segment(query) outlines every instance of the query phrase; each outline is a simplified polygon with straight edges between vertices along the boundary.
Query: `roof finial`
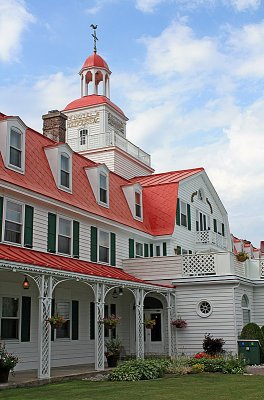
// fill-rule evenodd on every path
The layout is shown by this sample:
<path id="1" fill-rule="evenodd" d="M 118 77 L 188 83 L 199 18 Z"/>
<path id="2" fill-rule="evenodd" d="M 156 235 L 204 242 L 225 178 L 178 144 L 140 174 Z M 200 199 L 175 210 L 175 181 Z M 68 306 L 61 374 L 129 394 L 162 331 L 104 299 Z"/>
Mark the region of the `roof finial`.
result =
<path id="1" fill-rule="evenodd" d="M 98 39 L 96 35 L 96 33 L 97 25 L 91 24 L 90 27 L 94 30 L 94 34 L 93 32 L 92 36 L 94 39 L 94 53 L 98 52 L 97 51 L 96 42 Z"/>

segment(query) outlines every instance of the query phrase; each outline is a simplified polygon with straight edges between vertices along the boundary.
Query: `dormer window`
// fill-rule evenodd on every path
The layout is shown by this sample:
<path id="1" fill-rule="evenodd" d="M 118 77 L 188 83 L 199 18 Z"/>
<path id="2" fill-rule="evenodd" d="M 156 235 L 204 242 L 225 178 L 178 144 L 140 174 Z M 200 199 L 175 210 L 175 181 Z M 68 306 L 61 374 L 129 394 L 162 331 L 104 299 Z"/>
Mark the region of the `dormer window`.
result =
<path id="1" fill-rule="evenodd" d="M 136 217 L 141 218 L 142 216 L 142 212 L 141 197 L 141 193 L 137 191 L 135 193 L 135 213 Z"/>
<path id="2" fill-rule="evenodd" d="M 10 147 L 9 160 L 9 164 L 20 169 L 22 168 L 22 133 L 18 128 L 12 127 L 10 133 Z"/>
<path id="3" fill-rule="evenodd" d="M 100 184 L 99 193 L 99 198 L 100 202 L 107 204 L 108 203 L 107 198 L 108 197 L 107 194 L 107 175 L 104 173 L 100 173 L 99 180 L 99 186 Z"/>
<path id="4" fill-rule="evenodd" d="M 80 145 L 85 145 L 86 143 L 86 139 L 88 134 L 88 130 L 87 129 L 83 129 L 79 131 L 80 143 Z"/>
<path id="5" fill-rule="evenodd" d="M 64 187 L 69 189 L 70 187 L 70 160 L 69 156 L 65 153 L 64 153 L 62 154 L 61 155 L 61 159 L 60 178 L 60 185 Z"/>

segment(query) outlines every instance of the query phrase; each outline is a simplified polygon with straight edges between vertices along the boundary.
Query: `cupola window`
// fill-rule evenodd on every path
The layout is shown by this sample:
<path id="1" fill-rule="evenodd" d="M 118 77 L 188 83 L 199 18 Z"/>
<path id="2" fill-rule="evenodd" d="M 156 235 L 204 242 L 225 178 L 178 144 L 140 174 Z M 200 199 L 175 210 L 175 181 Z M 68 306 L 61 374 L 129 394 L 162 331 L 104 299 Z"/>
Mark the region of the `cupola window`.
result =
<path id="1" fill-rule="evenodd" d="M 17 128 L 12 127 L 10 133 L 10 147 L 9 160 L 9 164 L 20 169 L 22 168 L 22 132 Z"/>
<path id="2" fill-rule="evenodd" d="M 80 145 L 85 145 L 86 143 L 88 132 L 88 130 L 86 129 L 82 129 L 82 131 L 81 129 L 79 133 L 80 141 Z"/>
<path id="3" fill-rule="evenodd" d="M 70 160 L 68 155 L 64 153 L 62 154 L 61 155 L 61 161 L 60 178 L 60 182 L 61 186 L 68 188 L 70 188 Z"/>

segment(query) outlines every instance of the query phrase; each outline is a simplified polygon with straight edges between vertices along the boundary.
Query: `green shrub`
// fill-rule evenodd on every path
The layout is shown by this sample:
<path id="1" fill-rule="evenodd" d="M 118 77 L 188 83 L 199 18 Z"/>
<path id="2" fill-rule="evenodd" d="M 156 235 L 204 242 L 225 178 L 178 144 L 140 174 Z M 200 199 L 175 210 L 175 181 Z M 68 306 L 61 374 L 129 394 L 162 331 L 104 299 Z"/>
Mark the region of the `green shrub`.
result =
<path id="1" fill-rule="evenodd" d="M 264 348 L 264 337 L 262 329 L 255 323 L 247 323 L 243 328 L 240 335 L 240 339 L 246 339 L 259 340 L 262 348 Z"/>
<path id="2" fill-rule="evenodd" d="M 225 343 L 225 341 L 221 338 L 215 338 L 210 334 L 206 334 L 203 341 L 203 348 L 206 353 L 210 355 L 215 355 L 223 353 L 223 346 Z"/>
<path id="3" fill-rule="evenodd" d="M 225 374 L 243 374 L 245 371 L 246 363 L 244 359 L 239 357 L 237 357 L 230 355 L 225 361 L 222 372 Z"/>
<path id="4" fill-rule="evenodd" d="M 119 365 L 115 370 L 111 372 L 108 378 L 111 381 L 132 381 L 145 380 L 156 379 L 163 376 L 170 363 L 170 360 L 158 359 L 152 359 L 142 360 L 131 360 Z"/>
<path id="5" fill-rule="evenodd" d="M 204 372 L 204 364 L 197 363 L 193 365 L 192 365 L 191 369 L 191 373 L 194 374 L 200 373 Z"/>

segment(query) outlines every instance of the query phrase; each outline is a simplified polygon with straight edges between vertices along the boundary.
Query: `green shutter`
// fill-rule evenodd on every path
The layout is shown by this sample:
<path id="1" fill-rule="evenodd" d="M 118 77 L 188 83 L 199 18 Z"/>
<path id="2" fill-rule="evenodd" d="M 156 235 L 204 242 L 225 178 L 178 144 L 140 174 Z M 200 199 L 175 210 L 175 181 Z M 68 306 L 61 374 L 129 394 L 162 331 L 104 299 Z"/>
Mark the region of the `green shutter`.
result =
<path id="1" fill-rule="evenodd" d="M 25 217 L 24 236 L 24 246 L 27 247 L 32 248 L 33 240 L 33 219 L 34 209 L 32 206 L 26 205 L 25 206 Z"/>
<path id="2" fill-rule="evenodd" d="M 79 222 L 77 221 L 73 221 L 73 257 L 75 258 L 79 258 Z"/>
<path id="3" fill-rule="evenodd" d="M 167 243 L 165 242 L 163 242 L 163 256 L 167 256 Z"/>
<path id="4" fill-rule="evenodd" d="M 3 215 L 3 197 L 0 197 L 0 242 L 2 239 L 2 231 Z"/>
<path id="5" fill-rule="evenodd" d="M 150 244 L 150 257 L 153 257 L 153 244 Z"/>
<path id="6" fill-rule="evenodd" d="M 187 204 L 187 222 L 188 230 L 191 230 L 191 213 L 190 204 Z"/>
<path id="7" fill-rule="evenodd" d="M 90 304 L 90 340 L 94 340 L 95 338 L 95 304 L 96 303 L 92 302 Z"/>
<path id="8" fill-rule="evenodd" d="M 56 214 L 50 213 L 48 213 L 48 240 L 47 251 L 53 253 L 57 252 L 56 251 Z"/>
<path id="9" fill-rule="evenodd" d="M 110 252 L 111 250 L 110 257 L 110 265 L 115 266 L 116 264 L 116 235 L 113 233 L 111 233 L 110 236 Z"/>
<path id="10" fill-rule="evenodd" d="M 176 224 L 180 226 L 181 225 L 180 218 L 180 202 L 179 197 L 177 201 L 176 217 Z"/>
<path id="11" fill-rule="evenodd" d="M 225 236 L 225 227 L 223 222 L 222 225 L 222 236 Z"/>
<path id="12" fill-rule="evenodd" d="M 72 340 L 78 340 L 79 338 L 79 302 L 75 300 L 73 300 L 72 303 Z"/>
<path id="13" fill-rule="evenodd" d="M 21 318 L 21 342 L 26 342 L 30 341 L 30 333 L 31 313 L 31 297 L 26 297 L 22 296 Z"/>
<path id="14" fill-rule="evenodd" d="M 96 262 L 97 262 L 97 228 L 92 226 L 91 227 L 91 261 Z"/>
<path id="15" fill-rule="evenodd" d="M 149 257 L 149 245 L 145 243 L 144 246 L 144 257 Z"/>
<path id="16" fill-rule="evenodd" d="M 214 232 L 218 233 L 217 232 L 217 223 L 216 219 L 213 220 L 214 226 Z"/>
<path id="17" fill-rule="evenodd" d="M 133 239 L 129 239 L 129 258 L 134 258 L 135 254 L 134 256 L 134 241 Z"/>

